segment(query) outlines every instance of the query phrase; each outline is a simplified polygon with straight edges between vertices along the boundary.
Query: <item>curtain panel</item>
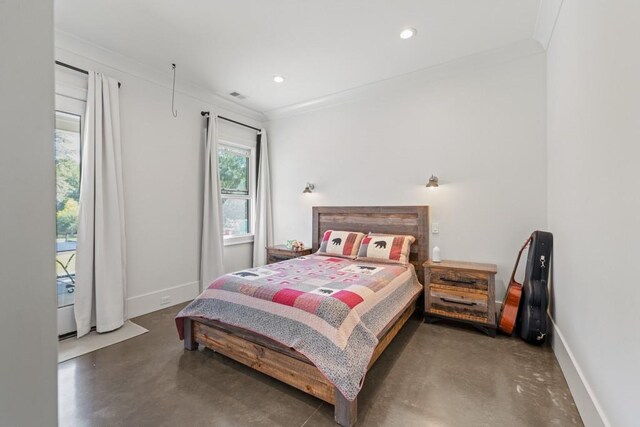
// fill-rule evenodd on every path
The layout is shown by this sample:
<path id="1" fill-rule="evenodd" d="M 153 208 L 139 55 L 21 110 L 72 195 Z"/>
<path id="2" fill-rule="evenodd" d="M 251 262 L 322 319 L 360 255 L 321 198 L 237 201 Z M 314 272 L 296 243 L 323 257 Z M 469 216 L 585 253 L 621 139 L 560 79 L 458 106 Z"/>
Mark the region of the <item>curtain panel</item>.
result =
<path id="1" fill-rule="evenodd" d="M 200 285 L 201 291 L 205 289 L 217 278 L 224 273 L 223 258 L 223 237 L 222 204 L 220 190 L 218 159 L 218 148 L 217 119 L 216 115 L 212 114 L 206 120 L 207 124 L 205 135 L 205 154 L 203 208 L 200 268 Z"/>
<path id="2" fill-rule="evenodd" d="M 123 326 L 126 316 L 126 262 L 124 208 L 118 81 L 96 72 L 89 71 L 87 105 L 83 143 L 76 263 L 76 292 L 74 308 L 78 338 L 89 332 L 95 315 L 96 332 L 108 332 Z"/>
<path id="3" fill-rule="evenodd" d="M 255 227 L 253 251 L 253 266 L 256 267 L 266 264 L 267 258 L 266 247 L 273 244 L 273 223 L 271 193 L 268 147 L 267 133 L 265 129 L 261 129 L 260 134 L 260 153 L 258 171 L 255 217 Z"/>

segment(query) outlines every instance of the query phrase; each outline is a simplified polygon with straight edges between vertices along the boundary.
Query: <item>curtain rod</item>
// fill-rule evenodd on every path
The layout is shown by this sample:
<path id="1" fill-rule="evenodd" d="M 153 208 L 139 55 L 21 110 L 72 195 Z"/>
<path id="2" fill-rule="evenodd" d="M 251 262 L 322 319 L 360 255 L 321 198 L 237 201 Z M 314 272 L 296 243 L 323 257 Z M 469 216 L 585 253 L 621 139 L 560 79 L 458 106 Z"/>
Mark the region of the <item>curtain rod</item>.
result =
<path id="1" fill-rule="evenodd" d="M 231 122 L 244 127 L 249 128 L 256 131 L 257 132 L 261 132 L 261 129 L 233 120 L 222 116 L 217 116 L 218 118 L 226 121 Z M 201 114 L 204 117 L 209 116 L 211 112 L 207 111 L 202 111 Z"/>
<path id="2" fill-rule="evenodd" d="M 88 71 L 79 68 L 65 63 L 60 61 L 55 61 L 55 64 L 69 69 L 74 71 L 82 73 L 88 75 Z M 118 85 L 119 89 L 121 87 L 121 83 L 119 82 L 118 81 Z"/>

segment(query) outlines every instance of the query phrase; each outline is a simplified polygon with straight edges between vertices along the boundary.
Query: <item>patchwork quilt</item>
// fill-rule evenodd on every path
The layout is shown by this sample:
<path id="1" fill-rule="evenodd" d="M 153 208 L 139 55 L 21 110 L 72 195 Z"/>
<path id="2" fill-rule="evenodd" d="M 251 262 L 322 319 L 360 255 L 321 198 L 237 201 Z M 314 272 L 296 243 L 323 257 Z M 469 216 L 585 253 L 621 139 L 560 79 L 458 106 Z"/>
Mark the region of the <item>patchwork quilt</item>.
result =
<path id="1" fill-rule="evenodd" d="M 261 267 L 226 274 L 215 281 L 197 298 L 177 315 L 176 322 L 179 335 L 182 340 L 184 317 L 200 317 L 240 327 L 268 337 L 305 355 L 347 399 L 354 400 L 361 387 L 379 335 L 387 324 L 421 291 L 413 266 L 359 262 L 347 259 L 315 255 L 311 255 Z"/>

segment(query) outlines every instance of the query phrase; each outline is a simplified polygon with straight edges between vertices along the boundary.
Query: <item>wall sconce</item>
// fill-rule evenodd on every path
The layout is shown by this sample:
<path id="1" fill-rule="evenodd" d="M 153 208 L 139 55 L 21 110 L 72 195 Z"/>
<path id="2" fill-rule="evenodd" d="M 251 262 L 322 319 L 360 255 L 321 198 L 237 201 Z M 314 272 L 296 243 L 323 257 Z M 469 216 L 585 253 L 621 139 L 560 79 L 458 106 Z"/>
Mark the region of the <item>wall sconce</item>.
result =
<path id="1" fill-rule="evenodd" d="M 303 194 L 312 193 L 312 192 L 315 188 L 315 185 L 311 183 L 307 183 L 306 186 L 303 191 Z"/>
<path id="2" fill-rule="evenodd" d="M 438 177 L 432 174 L 426 186 L 427 187 L 437 188 L 439 186 L 438 181 Z"/>

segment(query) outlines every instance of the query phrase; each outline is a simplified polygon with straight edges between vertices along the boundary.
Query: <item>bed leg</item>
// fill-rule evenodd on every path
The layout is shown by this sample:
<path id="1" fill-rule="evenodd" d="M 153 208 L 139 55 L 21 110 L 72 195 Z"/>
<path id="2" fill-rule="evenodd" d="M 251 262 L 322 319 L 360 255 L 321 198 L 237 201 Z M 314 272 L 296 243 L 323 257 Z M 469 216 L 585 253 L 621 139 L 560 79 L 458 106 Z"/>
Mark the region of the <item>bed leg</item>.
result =
<path id="1" fill-rule="evenodd" d="M 335 395 L 336 399 L 334 416 L 335 422 L 339 425 L 343 427 L 351 427 L 355 425 L 357 420 L 357 398 L 352 401 L 348 401 L 336 388 Z"/>
<path id="2" fill-rule="evenodd" d="M 192 319 L 187 317 L 188 318 L 184 318 L 184 347 L 186 350 L 193 351 L 197 350 L 199 345 L 195 340 L 193 336 L 193 324 Z"/>

